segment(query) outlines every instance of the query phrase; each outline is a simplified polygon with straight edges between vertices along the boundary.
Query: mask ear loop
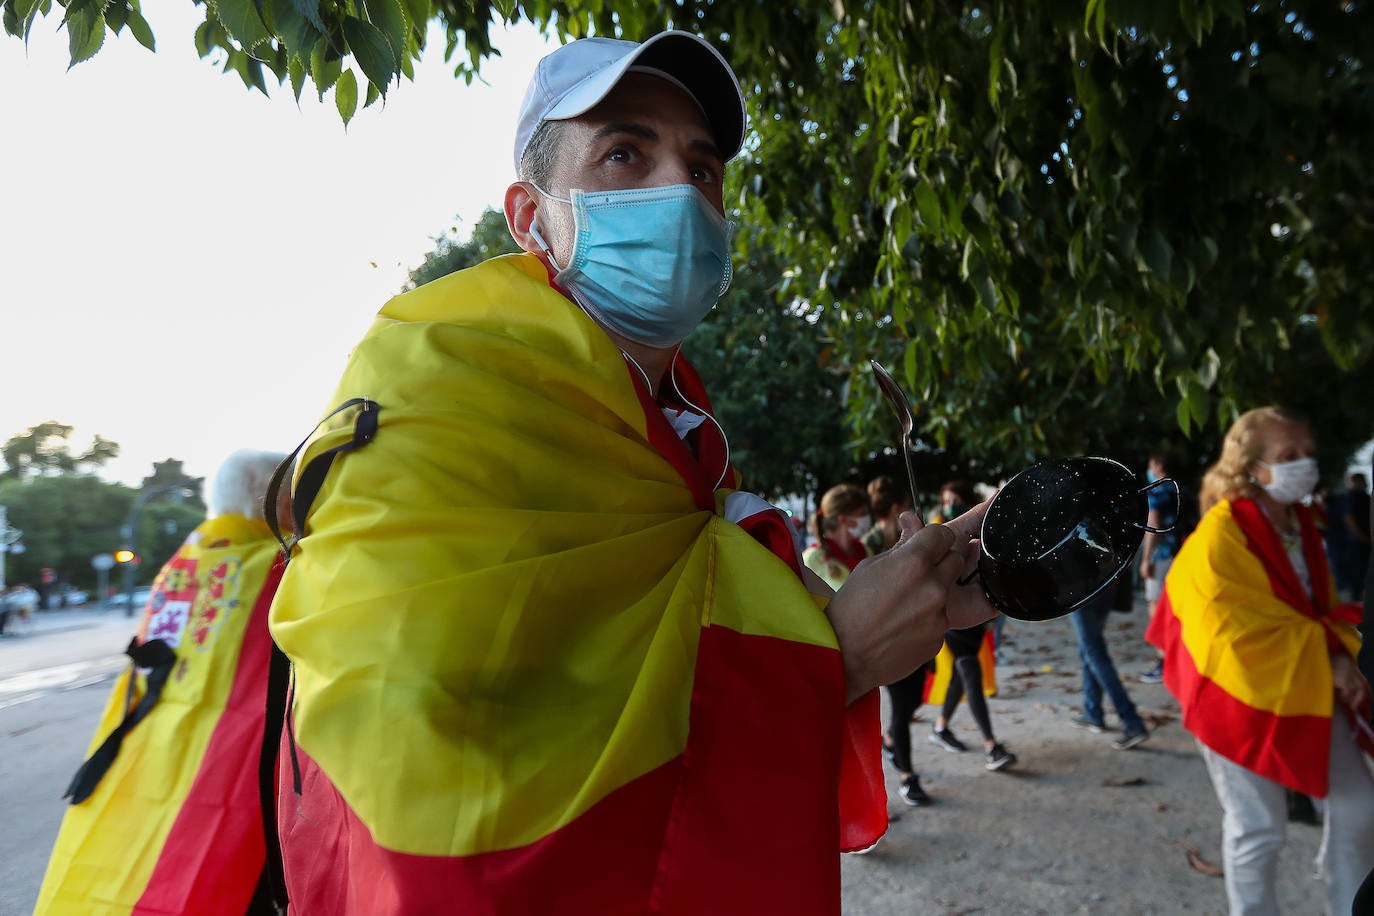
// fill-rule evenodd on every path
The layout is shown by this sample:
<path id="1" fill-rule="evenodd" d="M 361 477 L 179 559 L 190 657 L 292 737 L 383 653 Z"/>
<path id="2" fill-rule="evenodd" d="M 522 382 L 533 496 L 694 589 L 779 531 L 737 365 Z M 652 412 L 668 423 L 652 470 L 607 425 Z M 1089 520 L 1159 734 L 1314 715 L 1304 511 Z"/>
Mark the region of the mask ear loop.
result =
<path id="1" fill-rule="evenodd" d="M 675 347 L 673 357 L 670 366 L 669 375 L 673 388 L 680 400 L 706 418 L 716 427 L 719 432 L 725 447 L 725 460 L 719 476 L 712 490 L 718 489 L 724 480 L 730 464 L 731 448 L 729 441 L 724 429 L 711 413 L 689 400 L 681 390 L 676 381 L 676 363 L 681 347 Z"/>

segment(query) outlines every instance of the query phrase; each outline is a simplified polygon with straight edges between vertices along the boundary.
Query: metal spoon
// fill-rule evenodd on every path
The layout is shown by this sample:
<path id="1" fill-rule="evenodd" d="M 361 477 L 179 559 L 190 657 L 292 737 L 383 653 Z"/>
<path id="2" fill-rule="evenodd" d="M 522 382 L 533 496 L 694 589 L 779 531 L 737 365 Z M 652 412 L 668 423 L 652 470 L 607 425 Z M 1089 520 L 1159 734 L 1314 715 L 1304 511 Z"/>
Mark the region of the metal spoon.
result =
<path id="1" fill-rule="evenodd" d="M 914 417 L 907 397 L 890 373 L 877 360 L 870 360 L 871 368 L 880 388 L 900 422 L 902 429 L 900 444 L 902 453 L 905 460 L 911 498 L 911 507 L 913 512 L 918 511 L 918 505 L 916 483 L 911 456 L 911 438 L 914 428 Z"/>

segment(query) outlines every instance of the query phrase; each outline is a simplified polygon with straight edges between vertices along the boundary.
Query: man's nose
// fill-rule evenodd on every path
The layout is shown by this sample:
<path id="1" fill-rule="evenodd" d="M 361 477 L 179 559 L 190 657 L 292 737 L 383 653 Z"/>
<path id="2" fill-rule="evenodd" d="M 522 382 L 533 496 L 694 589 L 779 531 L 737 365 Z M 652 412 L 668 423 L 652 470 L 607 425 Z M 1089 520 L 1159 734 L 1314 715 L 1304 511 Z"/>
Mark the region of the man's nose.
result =
<path id="1" fill-rule="evenodd" d="M 692 184 L 692 167 L 684 160 L 675 157 L 671 157 L 665 161 L 661 163 L 655 183 L 662 186 L 688 184 Z"/>

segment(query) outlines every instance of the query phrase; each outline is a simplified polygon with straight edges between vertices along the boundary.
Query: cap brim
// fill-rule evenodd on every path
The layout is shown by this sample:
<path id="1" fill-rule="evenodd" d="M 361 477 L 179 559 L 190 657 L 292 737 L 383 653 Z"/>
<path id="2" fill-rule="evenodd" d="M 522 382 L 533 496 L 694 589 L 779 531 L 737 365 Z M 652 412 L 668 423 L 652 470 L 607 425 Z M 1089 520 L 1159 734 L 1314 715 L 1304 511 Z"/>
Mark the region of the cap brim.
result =
<path id="1" fill-rule="evenodd" d="M 646 68 L 663 72 L 679 82 L 694 98 L 706 116 L 716 143 L 724 160 L 732 159 L 742 148 L 746 122 L 746 115 L 742 93 L 730 66 L 713 46 L 694 34 L 682 31 L 667 31 L 650 38 L 632 52 L 576 86 L 554 104 L 544 116 L 543 120 L 562 120 L 576 117 L 590 110 L 608 95 L 631 68 Z"/>

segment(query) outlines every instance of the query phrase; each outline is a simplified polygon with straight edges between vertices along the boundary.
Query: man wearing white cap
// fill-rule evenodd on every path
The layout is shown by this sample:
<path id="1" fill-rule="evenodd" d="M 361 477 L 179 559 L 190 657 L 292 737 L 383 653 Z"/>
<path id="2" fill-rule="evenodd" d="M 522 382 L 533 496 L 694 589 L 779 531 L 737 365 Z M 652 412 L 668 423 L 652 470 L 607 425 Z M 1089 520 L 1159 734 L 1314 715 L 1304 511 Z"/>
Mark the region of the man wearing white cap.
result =
<path id="1" fill-rule="evenodd" d="M 273 635 L 294 665 L 294 691 L 280 770 L 279 822 L 292 907 L 300 913 L 838 913 L 840 851 L 870 847 L 886 827 L 875 686 L 897 680 L 934 655 L 947 628 L 972 626 L 994 614 L 977 590 L 952 587 L 972 563 L 980 509 L 948 525 L 924 528 L 910 515 L 897 547 L 860 565 L 837 595 L 802 571 L 783 515 L 744 491 L 701 381 L 677 348 L 729 285 L 731 224 L 723 217 L 722 167 L 744 144 L 745 108 L 735 77 L 716 49 L 689 33 L 666 32 L 641 44 L 605 39 L 576 40 L 541 60 L 520 113 L 515 155 L 519 178 L 505 193 L 507 224 L 526 254 L 494 259 L 391 300 L 351 358 L 334 403 L 358 400 L 305 448 L 296 482 L 299 539 L 272 612 Z"/>

